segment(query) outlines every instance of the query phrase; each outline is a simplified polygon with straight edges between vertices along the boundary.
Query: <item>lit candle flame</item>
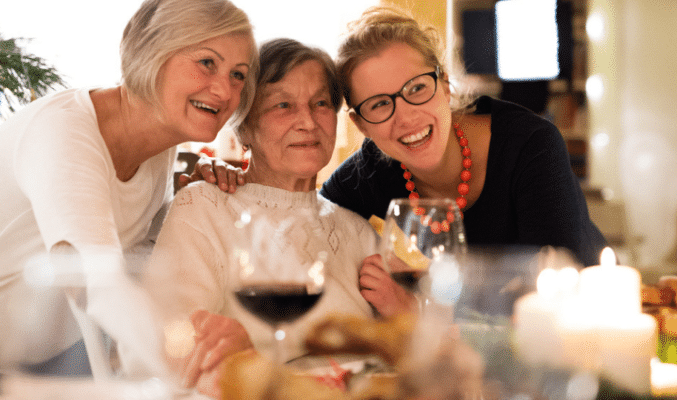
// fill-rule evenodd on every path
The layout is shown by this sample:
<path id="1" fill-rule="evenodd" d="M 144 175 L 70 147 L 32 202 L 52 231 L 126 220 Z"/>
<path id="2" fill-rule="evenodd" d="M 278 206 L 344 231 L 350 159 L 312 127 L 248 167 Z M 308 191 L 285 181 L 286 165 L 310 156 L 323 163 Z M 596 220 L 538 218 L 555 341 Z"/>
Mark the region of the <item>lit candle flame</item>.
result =
<path id="1" fill-rule="evenodd" d="M 609 247 L 605 247 L 602 252 L 600 258 L 600 262 L 601 266 L 615 266 L 616 264 L 616 257 L 614 251 Z"/>

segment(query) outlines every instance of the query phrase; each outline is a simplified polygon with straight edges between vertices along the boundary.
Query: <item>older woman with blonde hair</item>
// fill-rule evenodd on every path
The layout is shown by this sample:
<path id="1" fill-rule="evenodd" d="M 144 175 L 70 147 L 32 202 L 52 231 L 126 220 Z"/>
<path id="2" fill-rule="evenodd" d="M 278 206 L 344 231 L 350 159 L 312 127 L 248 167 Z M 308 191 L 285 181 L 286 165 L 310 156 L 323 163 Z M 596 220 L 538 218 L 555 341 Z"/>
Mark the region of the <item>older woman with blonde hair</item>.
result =
<path id="1" fill-rule="evenodd" d="M 143 256 L 142 246 L 152 243 L 152 220 L 161 221 L 162 211 L 173 195 L 173 169 L 178 144 L 188 141 L 211 142 L 229 119 L 240 120 L 247 113 L 253 98 L 258 62 L 251 26 L 245 13 L 226 0 L 145 0 L 128 23 L 121 42 L 122 84 L 116 87 L 71 89 L 35 101 L 0 126 L 0 149 L 5 167 L 0 174 L 4 194 L 0 216 L 0 303 L 0 367 L 45 374 L 87 374 L 89 367 L 81 336 L 85 333 L 88 352 L 96 349 L 98 326 L 119 345 L 123 371 L 129 375 L 161 375 L 164 371 L 160 348 L 161 334 L 153 327 L 154 315 L 146 294 L 128 278 L 126 256 Z M 109 372 L 105 365 L 94 374 Z"/>

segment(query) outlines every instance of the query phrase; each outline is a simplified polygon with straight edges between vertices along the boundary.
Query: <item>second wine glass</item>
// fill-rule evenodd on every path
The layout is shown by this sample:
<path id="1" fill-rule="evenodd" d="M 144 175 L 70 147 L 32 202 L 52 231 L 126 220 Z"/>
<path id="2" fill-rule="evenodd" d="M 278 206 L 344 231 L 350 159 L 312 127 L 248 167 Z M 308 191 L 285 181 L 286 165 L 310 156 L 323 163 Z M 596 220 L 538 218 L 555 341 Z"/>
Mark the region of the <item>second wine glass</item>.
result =
<path id="1" fill-rule="evenodd" d="M 462 287 L 463 260 L 467 251 L 467 245 L 461 213 L 454 200 L 445 198 L 436 198 L 414 199 L 393 199 L 390 203 L 385 220 L 381 248 L 384 265 L 394 280 L 419 296 L 424 312 L 431 302 L 452 304 L 459 298 Z"/>
<path id="2" fill-rule="evenodd" d="M 262 214 L 254 214 L 249 211 L 244 211 L 235 225 L 237 239 L 233 253 L 234 269 L 231 279 L 232 292 L 243 307 L 272 327 L 275 340 L 274 358 L 277 363 L 282 362 L 283 342 L 286 335 L 282 325 L 294 322 L 316 305 L 324 291 L 326 253 L 322 251 L 299 251 L 298 243 L 308 243 L 308 239 L 316 235 L 317 226 L 312 217 L 302 214 L 296 214 L 277 220 Z"/>

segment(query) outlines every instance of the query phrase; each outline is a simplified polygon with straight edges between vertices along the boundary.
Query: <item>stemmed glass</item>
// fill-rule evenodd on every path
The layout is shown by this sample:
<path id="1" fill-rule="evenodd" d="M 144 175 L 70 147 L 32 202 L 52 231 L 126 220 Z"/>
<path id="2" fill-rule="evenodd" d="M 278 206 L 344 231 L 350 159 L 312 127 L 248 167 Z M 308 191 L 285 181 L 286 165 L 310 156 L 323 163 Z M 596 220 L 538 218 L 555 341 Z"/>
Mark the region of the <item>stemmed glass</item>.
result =
<path id="1" fill-rule="evenodd" d="M 381 252 L 385 267 L 395 281 L 417 295 L 420 299 L 424 314 L 428 310 L 432 303 L 452 305 L 458 300 L 462 287 L 464 258 L 467 252 L 467 245 L 464 228 L 460 211 L 454 200 L 443 198 L 410 199 L 405 198 L 391 200 L 386 216 L 381 245 Z"/>
<path id="2" fill-rule="evenodd" d="M 275 339 L 274 359 L 277 363 L 281 362 L 284 334 L 283 324 L 292 323 L 306 313 L 319 301 L 325 286 L 325 265 L 327 253 L 320 250 L 314 250 L 302 244 L 312 243 L 320 228 L 317 220 L 301 212 L 277 220 L 267 215 L 243 211 L 234 226 L 233 261 L 234 265 L 230 280 L 233 293 L 242 306 L 272 327 Z"/>

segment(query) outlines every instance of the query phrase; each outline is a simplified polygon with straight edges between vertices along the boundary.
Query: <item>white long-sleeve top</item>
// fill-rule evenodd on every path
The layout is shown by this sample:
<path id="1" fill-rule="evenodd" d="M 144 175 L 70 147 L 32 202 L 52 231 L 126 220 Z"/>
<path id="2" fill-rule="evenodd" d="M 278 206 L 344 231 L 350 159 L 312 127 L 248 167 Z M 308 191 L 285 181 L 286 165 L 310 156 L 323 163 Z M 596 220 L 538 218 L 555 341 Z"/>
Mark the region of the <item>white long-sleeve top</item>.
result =
<path id="1" fill-rule="evenodd" d="M 36 100 L 0 126 L 0 365 L 43 362 L 68 348 L 81 337 L 67 304 L 61 287 L 62 271 L 53 271 L 47 262 L 47 254 L 55 243 L 68 242 L 87 260 L 102 255 L 113 262 L 104 268 L 113 270 L 120 288 L 129 284 L 125 280 L 123 255 L 134 254 L 149 236 L 153 219 L 172 196 L 172 174 L 176 148 L 168 149 L 143 163 L 131 180 L 124 182 L 117 179 L 114 165 L 98 127 L 96 113 L 87 89 L 71 89 Z M 102 267 L 86 261 L 86 269 L 91 272 L 88 277 L 88 312 L 111 335 L 116 335 L 118 327 L 133 326 L 120 316 L 134 317 L 129 312 L 113 309 L 126 306 L 109 299 L 127 297 L 112 290 L 101 291 L 93 287 L 107 282 Z"/>
<path id="2" fill-rule="evenodd" d="M 286 326 L 285 346 L 287 359 L 303 354 L 302 344 L 308 330 L 314 323 L 332 313 L 352 314 L 367 317 L 372 315 L 371 308 L 359 293 L 358 272 L 364 258 L 377 252 L 377 237 L 370 224 L 358 215 L 327 200 L 315 192 L 292 192 L 272 187 L 250 183 L 238 188 L 235 194 L 224 193 L 214 185 L 202 182 L 192 184 L 178 192 L 167 215 L 148 266 L 144 284 L 163 310 L 166 323 L 186 318 L 195 309 L 203 309 L 236 319 L 246 328 L 255 347 L 265 354 L 270 354 L 273 343 L 271 328 L 243 308 L 234 297 L 228 280 L 234 266 L 230 258 L 235 241 L 233 224 L 245 209 L 255 214 L 266 213 L 271 219 L 280 220 L 294 213 L 315 214 L 319 220 L 319 233 L 300 240 L 287 239 L 281 246 L 294 246 L 307 255 L 323 249 L 329 255 L 325 267 L 329 272 L 324 293 L 317 304 L 305 315 L 295 322 Z"/>

